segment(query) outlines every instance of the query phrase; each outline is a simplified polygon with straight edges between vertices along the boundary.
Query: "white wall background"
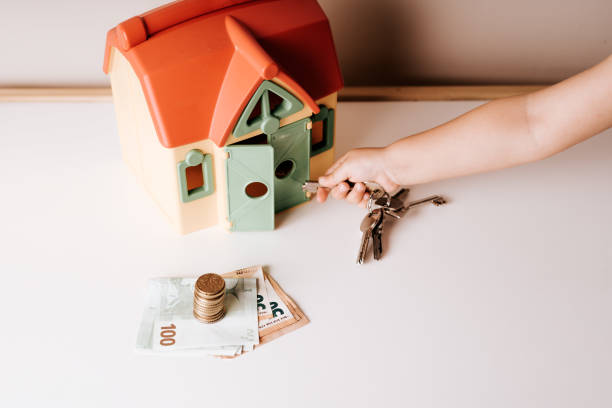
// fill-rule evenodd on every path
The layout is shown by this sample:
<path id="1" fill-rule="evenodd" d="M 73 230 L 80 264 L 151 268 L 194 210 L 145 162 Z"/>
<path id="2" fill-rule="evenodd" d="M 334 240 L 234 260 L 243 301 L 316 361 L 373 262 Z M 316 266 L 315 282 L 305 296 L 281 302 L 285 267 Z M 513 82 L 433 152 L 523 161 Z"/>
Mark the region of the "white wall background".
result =
<path id="1" fill-rule="evenodd" d="M 348 85 L 397 85 L 421 83 L 544 83 L 557 81 L 588 67 L 612 53 L 612 0 L 460 0 L 319 0 L 331 20 L 343 72 Z M 22 0 L 18 1 L 0 0 L 0 86 L 104 85 L 108 83 L 101 69 L 106 31 L 123 20 L 162 4 L 165 0 L 94 1 L 88 0 Z"/>

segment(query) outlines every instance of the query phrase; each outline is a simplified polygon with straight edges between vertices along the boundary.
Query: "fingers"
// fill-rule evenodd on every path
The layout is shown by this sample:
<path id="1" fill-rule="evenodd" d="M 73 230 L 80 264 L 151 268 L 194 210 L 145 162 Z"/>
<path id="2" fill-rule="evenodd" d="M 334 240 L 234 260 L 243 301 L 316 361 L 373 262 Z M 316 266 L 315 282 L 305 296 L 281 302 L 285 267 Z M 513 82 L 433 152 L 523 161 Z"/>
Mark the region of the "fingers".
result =
<path id="1" fill-rule="evenodd" d="M 356 183 L 352 188 L 345 182 L 339 184 L 332 189 L 323 188 L 319 188 L 316 194 L 316 198 L 318 202 L 322 203 L 326 201 L 329 195 L 336 199 L 340 200 L 344 199 L 351 203 L 356 204 L 362 207 L 365 207 L 370 196 L 366 189 L 365 185 L 362 183 Z"/>
<path id="2" fill-rule="evenodd" d="M 348 179 L 348 173 L 344 172 L 342 168 L 337 171 L 327 176 L 323 176 L 319 178 L 319 185 L 330 188 L 334 188 L 335 186 Z"/>
<path id="3" fill-rule="evenodd" d="M 366 189 L 363 182 L 367 180 L 379 183 L 387 192 L 395 191 L 398 187 L 387 173 L 385 169 L 384 157 L 381 153 L 382 149 L 370 148 L 356 149 L 350 151 L 344 155 L 329 168 L 324 176 L 319 177 L 318 181 L 321 188 L 317 194 L 317 200 L 322 203 L 327 199 L 329 195 L 337 199 L 346 199 L 348 202 L 364 206 L 367 202 L 369 195 L 366 195 Z M 355 182 L 354 188 L 350 189 L 348 182 Z"/>
<path id="4" fill-rule="evenodd" d="M 362 183 L 356 183 L 351 190 L 346 196 L 346 200 L 351 203 L 355 204 L 359 204 L 363 197 L 366 190 L 365 185 Z"/>
<path id="5" fill-rule="evenodd" d="M 342 182 L 338 184 L 332 189 L 331 190 L 330 194 L 336 199 L 340 200 L 345 199 L 350 189 L 349 185 L 346 183 Z"/>
<path id="6" fill-rule="evenodd" d="M 367 206 L 368 201 L 370 197 L 370 194 L 366 192 L 363 196 L 362 200 L 360 201 L 358 205 L 363 208 L 366 208 Z"/>
<path id="7" fill-rule="evenodd" d="M 325 202 L 330 192 L 331 191 L 327 188 L 320 187 L 317 191 L 316 196 L 317 201 L 321 203 Z"/>

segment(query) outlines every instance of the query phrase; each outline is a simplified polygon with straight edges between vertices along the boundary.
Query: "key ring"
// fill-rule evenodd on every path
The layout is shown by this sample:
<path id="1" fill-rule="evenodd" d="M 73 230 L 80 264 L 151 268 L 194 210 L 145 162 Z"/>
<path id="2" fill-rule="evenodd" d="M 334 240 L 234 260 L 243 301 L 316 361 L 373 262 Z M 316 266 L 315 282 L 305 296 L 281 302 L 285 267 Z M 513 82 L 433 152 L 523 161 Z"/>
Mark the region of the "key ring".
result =
<path id="1" fill-rule="evenodd" d="M 370 194 L 370 196 L 368 200 L 367 207 L 369 214 L 371 214 L 374 210 L 373 206 L 376 200 L 386 195 L 386 192 L 380 188 L 375 188 L 377 189 L 372 190 Z"/>

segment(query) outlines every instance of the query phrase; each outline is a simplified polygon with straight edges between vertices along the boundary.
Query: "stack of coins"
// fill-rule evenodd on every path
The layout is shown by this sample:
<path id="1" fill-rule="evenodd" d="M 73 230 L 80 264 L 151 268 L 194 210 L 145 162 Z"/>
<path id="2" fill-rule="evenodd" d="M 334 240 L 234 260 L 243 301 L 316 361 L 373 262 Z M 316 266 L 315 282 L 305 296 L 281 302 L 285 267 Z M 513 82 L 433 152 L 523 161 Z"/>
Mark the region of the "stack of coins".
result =
<path id="1" fill-rule="evenodd" d="M 225 296 L 225 280 L 218 274 L 209 273 L 203 275 L 198 278 L 195 284 L 193 313 L 195 318 L 204 323 L 211 323 L 216 322 L 223 318 L 225 314 L 224 302 Z"/>

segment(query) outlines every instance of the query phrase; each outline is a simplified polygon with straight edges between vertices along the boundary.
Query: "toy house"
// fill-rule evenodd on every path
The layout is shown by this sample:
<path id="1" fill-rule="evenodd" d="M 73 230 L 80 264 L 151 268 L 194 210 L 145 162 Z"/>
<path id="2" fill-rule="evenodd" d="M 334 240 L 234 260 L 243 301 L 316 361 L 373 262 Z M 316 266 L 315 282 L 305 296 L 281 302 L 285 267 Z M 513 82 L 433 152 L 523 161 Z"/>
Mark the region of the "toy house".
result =
<path id="1" fill-rule="evenodd" d="M 343 85 L 327 17 L 315 0 L 186 0 L 175 2 L 122 22 L 108 32 L 103 70 L 110 76 L 123 158 L 170 221 L 182 234 L 219 224 L 232 231 L 270 230 L 274 228 L 274 214 L 305 202 L 307 197 L 300 187 L 304 181 L 320 176 L 333 161 L 335 118 L 337 92 Z"/>

